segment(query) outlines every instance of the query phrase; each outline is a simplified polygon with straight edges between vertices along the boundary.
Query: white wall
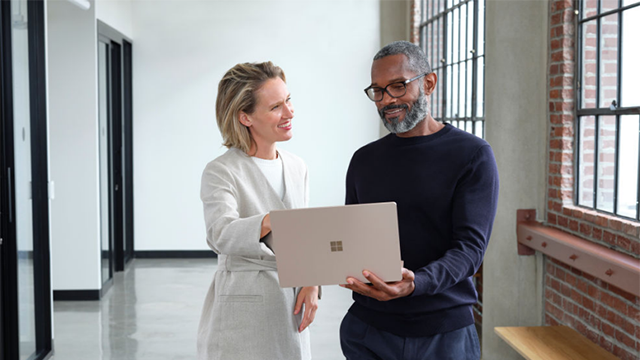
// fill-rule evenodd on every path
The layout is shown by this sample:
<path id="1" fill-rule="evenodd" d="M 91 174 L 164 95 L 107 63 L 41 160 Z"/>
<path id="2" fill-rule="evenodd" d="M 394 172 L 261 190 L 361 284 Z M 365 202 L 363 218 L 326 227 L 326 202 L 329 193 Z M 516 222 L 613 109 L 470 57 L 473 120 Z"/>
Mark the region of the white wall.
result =
<path id="1" fill-rule="evenodd" d="M 199 193 L 201 173 L 206 163 L 225 152 L 215 121 L 214 107 L 218 81 L 235 63 L 271 60 L 285 70 L 296 113 L 294 121 L 294 138 L 280 147 L 304 158 L 310 170 L 311 206 L 338 205 L 344 203 L 344 179 L 350 157 L 357 148 L 377 138 L 379 120 L 373 104 L 367 99 L 362 90 L 369 84 L 371 59 L 380 46 L 380 2 L 367 0 L 335 1 L 139 1 L 132 4 L 134 67 L 134 175 L 136 250 L 175 250 L 206 249 L 205 230 Z"/>
<path id="2" fill-rule="evenodd" d="M 47 5 L 49 116 L 50 134 L 50 166 L 51 180 L 55 181 L 55 199 L 51 201 L 52 285 L 53 290 L 101 289 L 100 270 L 98 176 L 97 127 L 96 41 L 97 37 L 94 8 L 85 11 L 67 1 L 50 1 Z"/>
<path id="3" fill-rule="evenodd" d="M 548 0 L 501 1 L 489 0 L 486 7 L 486 67 L 485 71 L 486 115 L 486 138 L 494 150 L 500 176 L 499 206 L 490 242 L 483 264 L 483 305 L 482 346 L 484 359 L 520 359 L 522 358 L 494 333 L 494 326 L 533 326 L 542 324 L 543 281 L 542 277 L 543 265 L 542 256 L 518 256 L 516 237 L 516 210 L 521 209 L 537 209 L 538 217 L 544 217 L 546 190 L 545 181 L 547 153 L 547 110 Z"/>
<path id="4" fill-rule="evenodd" d="M 133 38 L 132 25 L 132 4 L 131 0 L 95 0 L 95 12 L 96 18 L 107 24 L 129 38 Z"/>

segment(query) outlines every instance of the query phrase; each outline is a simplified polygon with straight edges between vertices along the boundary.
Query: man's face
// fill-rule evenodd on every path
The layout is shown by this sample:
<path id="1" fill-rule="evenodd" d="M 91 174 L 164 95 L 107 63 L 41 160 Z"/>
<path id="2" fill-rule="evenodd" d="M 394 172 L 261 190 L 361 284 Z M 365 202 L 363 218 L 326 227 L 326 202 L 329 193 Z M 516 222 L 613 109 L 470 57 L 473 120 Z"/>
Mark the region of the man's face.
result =
<path id="1" fill-rule="evenodd" d="M 375 103 L 383 123 L 388 130 L 393 133 L 403 133 L 412 129 L 428 116 L 428 101 L 423 89 L 421 88 L 422 80 L 415 80 L 406 85 L 406 92 L 402 97 L 394 98 L 385 92 L 382 100 Z M 371 75 L 372 81 L 371 85 L 384 88 L 389 84 L 404 81 L 419 75 L 408 69 L 406 56 L 399 54 L 385 57 L 373 62 Z"/>

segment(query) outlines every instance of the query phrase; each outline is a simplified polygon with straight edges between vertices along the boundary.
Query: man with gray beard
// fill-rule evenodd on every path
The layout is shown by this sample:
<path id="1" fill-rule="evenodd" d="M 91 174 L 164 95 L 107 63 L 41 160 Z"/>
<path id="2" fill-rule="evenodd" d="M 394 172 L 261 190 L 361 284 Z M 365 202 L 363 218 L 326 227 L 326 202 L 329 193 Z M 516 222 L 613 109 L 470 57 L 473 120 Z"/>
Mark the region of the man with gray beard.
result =
<path id="1" fill-rule="evenodd" d="M 343 286 L 353 291 L 354 303 L 343 320 L 340 331 L 342 351 L 348 360 L 365 359 L 433 359 L 478 360 L 481 356 L 472 308 L 478 298 L 471 277 L 480 268 L 489 239 L 497 207 L 499 179 L 494 156 L 488 142 L 449 125 L 437 122 L 429 113 L 429 97 L 436 87 L 437 79 L 421 49 L 412 43 L 400 41 L 387 45 L 375 55 L 371 71 L 371 84 L 364 92 L 376 105 L 383 123 L 390 134 L 359 149 L 353 156 L 347 173 L 346 190 L 346 204 L 355 204 L 393 201 L 397 203 L 401 254 L 404 264 L 401 281 L 387 283 L 365 268 L 362 273 L 372 284 L 365 284 L 349 276 Z"/>

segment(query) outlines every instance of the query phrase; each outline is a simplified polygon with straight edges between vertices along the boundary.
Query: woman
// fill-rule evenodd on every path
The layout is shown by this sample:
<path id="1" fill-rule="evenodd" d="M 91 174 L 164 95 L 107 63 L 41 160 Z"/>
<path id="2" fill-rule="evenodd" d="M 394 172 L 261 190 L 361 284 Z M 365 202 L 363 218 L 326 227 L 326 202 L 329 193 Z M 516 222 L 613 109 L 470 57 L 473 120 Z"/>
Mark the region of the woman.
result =
<path id="1" fill-rule="evenodd" d="M 198 333 L 198 356 L 200 360 L 310 359 L 309 331 L 304 331 L 315 317 L 319 289 L 315 287 L 295 288 L 280 288 L 276 271 L 275 254 L 265 243 L 271 230 L 269 214 L 270 210 L 306 207 L 308 200 L 306 164 L 296 156 L 276 148 L 276 142 L 289 140 L 292 136 L 293 109 L 283 70 L 269 62 L 238 64 L 228 71 L 219 84 L 216 106 L 217 123 L 228 151 L 207 165 L 202 176 L 201 197 L 203 202 L 208 244 L 218 255 L 218 267 L 206 297 Z"/>

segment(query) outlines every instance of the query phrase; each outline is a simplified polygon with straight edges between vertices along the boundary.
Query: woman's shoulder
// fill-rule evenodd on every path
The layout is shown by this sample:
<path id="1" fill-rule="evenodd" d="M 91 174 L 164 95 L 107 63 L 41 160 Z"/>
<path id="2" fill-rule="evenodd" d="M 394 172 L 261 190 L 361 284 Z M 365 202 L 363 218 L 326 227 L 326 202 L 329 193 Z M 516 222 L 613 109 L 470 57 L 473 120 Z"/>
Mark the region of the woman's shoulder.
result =
<path id="1" fill-rule="evenodd" d="M 215 173 L 220 174 L 229 173 L 227 174 L 233 173 L 237 171 L 241 168 L 243 163 L 247 161 L 249 158 L 245 153 L 240 150 L 236 148 L 229 148 L 226 152 L 212 160 L 205 166 L 204 173 Z"/>

